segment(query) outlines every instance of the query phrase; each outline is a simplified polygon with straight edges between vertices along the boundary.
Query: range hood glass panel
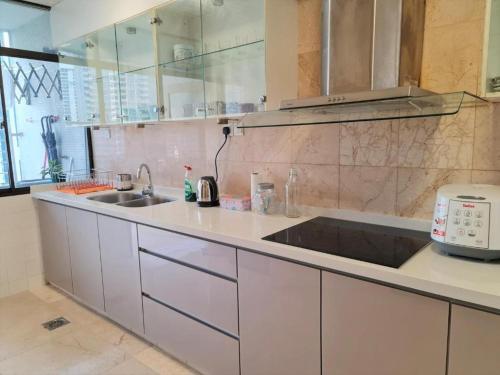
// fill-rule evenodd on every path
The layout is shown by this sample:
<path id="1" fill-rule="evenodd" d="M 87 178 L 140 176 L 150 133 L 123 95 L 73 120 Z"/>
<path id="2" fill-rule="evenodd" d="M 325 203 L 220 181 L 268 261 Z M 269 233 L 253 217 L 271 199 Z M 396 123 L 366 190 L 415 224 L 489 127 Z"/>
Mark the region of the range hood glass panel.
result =
<path id="1" fill-rule="evenodd" d="M 396 98 L 352 103 L 323 105 L 319 106 L 271 111 L 256 113 L 250 113 L 241 118 L 237 126 L 241 128 L 250 128 L 305 125 L 345 123 L 411 118 L 442 116 L 456 114 L 462 107 L 467 106 L 487 103 L 482 99 L 466 92 L 457 92 L 453 93 L 425 95 L 426 96 Z"/>

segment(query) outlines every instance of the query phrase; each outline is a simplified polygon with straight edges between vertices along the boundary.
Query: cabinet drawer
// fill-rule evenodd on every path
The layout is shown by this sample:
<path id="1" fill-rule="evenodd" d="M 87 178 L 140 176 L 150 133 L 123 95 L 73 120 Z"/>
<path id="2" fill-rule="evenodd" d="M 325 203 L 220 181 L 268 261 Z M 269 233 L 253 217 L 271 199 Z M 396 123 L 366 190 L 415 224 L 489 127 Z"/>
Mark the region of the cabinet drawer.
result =
<path id="1" fill-rule="evenodd" d="M 177 312 L 151 300 L 143 296 L 145 331 L 146 337 L 156 345 L 204 374 L 229 375 L 239 375 L 239 341 L 208 327 Z"/>
<path id="2" fill-rule="evenodd" d="M 237 291 L 236 283 L 213 275 L 160 258 L 156 256 L 141 252 L 140 259 L 143 291 L 155 299 L 217 327 L 238 336 Z"/>
<path id="3" fill-rule="evenodd" d="M 235 248 L 230 247 L 162 230 L 141 225 L 138 226 L 139 246 L 142 248 L 179 261 L 233 278 L 236 278 L 236 252 Z"/>

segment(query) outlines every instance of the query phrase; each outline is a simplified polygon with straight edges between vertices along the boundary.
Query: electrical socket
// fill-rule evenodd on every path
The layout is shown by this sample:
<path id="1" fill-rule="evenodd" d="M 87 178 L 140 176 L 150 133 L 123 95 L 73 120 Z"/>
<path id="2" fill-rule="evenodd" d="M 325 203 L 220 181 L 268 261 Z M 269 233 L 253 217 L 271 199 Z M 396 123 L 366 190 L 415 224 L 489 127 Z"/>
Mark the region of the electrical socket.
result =
<path id="1" fill-rule="evenodd" d="M 240 128 L 239 129 L 238 124 L 232 124 L 231 127 L 231 131 L 230 135 L 233 136 L 243 136 L 244 134 L 244 128 Z"/>

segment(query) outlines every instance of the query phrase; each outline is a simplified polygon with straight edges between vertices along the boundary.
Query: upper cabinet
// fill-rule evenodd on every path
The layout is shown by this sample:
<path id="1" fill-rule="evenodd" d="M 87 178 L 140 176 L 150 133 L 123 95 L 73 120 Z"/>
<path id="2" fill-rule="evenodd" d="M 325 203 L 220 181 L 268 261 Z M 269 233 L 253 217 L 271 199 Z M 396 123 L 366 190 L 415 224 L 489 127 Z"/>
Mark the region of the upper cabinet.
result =
<path id="1" fill-rule="evenodd" d="M 123 122 L 157 121 L 159 118 L 156 64 L 154 39 L 155 35 L 155 24 L 156 20 L 153 12 L 147 12 L 115 25 L 120 89 L 121 107 Z"/>
<path id="2" fill-rule="evenodd" d="M 491 101 L 500 101 L 500 0 L 487 0 L 486 3 L 484 38 L 483 59 L 481 84 L 481 95 Z"/>
<path id="3" fill-rule="evenodd" d="M 72 123 L 94 124 L 99 123 L 121 123 L 121 113 L 119 91 L 118 65 L 114 25 L 110 26 L 65 44 L 60 47 L 60 65 L 61 81 L 68 91 L 64 93 L 70 99 L 62 112 L 65 121 Z"/>
<path id="4" fill-rule="evenodd" d="M 164 120 L 203 118 L 260 111 L 265 110 L 266 90 L 265 0 L 176 0 L 61 46 L 61 62 L 75 71 L 82 71 L 85 90 L 74 90 L 74 103 L 87 102 L 82 109 L 67 108 L 64 112 L 64 117 L 68 123 L 79 123 L 85 125 L 149 122 Z"/>
<path id="5" fill-rule="evenodd" d="M 156 37 L 159 72 L 158 82 L 161 113 L 161 119 L 167 120 L 175 119 L 205 118 L 204 78 L 202 60 L 202 26 L 200 0 L 184 0 L 171 3 L 156 9 Z"/>

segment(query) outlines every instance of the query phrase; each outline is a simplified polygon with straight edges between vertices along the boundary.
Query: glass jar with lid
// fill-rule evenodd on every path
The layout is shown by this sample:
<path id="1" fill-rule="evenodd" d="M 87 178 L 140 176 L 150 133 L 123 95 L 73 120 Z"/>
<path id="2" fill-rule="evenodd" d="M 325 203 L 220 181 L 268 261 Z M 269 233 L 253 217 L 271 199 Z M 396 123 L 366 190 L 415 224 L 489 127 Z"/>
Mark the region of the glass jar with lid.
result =
<path id="1" fill-rule="evenodd" d="M 252 200 L 252 205 L 257 213 L 266 215 L 275 213 L 276 199 L 276 195 L 274 185 L 273 183 L 264 183 L 266 182 L 257 184 L 257 189 L 255 194 Z"/>

